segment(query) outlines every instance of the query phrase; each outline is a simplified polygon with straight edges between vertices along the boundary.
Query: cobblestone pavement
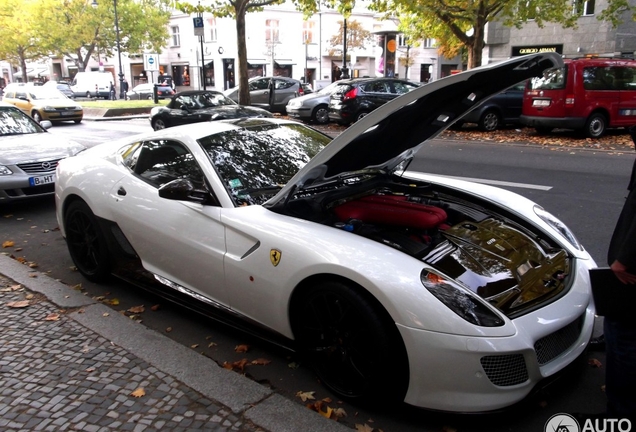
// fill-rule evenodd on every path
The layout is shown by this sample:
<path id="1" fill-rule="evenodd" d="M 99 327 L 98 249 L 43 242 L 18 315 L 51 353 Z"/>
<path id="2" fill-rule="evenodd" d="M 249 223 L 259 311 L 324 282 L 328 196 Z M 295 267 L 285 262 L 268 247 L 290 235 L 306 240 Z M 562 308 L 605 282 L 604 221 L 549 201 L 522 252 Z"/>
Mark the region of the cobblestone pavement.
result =
<path id="1" fill-rule="evenodd" d="M 125 431 L 146 432 L 162 430 L 249 431 L 263 430 L 236 415 L 229 409 L 207 398 L 75 321 L 40 294 L 35 294 L 9 279 L 0 276 L 0 409 L 0 431 Z"/>

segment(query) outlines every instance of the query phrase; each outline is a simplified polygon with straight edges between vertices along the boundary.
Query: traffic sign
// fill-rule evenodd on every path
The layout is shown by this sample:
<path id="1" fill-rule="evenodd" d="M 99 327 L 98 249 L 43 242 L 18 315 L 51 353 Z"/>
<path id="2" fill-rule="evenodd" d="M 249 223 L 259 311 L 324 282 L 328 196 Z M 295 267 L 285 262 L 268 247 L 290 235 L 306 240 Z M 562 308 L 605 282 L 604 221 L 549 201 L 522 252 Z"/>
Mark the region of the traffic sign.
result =
<path id="1" fill-rule="evenodd" d="M 194 35 L 197 36 L 204 36 L 204 22 L 202 17 L 195 17 L 193 18 L 194 30 Z"/>
<path id="2" fill-rule="evenodd" d="M 145 54 L 143 55 L 144 59 L 144 70 L 149 71 L 158 71 L 159 69 L 159 61 L 158 54 L 154 53 L 149 53 L 151 54 Z"/>

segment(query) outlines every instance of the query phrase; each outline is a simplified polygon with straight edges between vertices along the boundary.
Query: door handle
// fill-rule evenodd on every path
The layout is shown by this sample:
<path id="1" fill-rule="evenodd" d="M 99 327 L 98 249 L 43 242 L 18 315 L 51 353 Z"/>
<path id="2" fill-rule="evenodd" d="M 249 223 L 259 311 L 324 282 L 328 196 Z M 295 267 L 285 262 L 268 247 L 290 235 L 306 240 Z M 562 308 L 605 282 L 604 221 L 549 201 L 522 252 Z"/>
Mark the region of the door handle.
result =
<path id="1" fill-rule="evenodd" d="M 124 187 L 122 186 L 121 185 L 117 191 L 117 195 L 122 196 L 126 196 L 127 193 Z"/>

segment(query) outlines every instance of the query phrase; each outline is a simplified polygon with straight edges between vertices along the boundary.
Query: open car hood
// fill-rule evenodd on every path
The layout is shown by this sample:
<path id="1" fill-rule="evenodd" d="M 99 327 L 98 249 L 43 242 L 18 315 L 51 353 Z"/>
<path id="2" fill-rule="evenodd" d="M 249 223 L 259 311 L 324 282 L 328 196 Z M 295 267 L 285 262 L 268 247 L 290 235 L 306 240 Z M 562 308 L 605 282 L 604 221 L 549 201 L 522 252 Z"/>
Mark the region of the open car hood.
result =
<path id="1" fill-rule="evenodd" d="M 315 184 L 340 175 L 365 170 L 381 170 L 389 172 L 413 156 L 424 142 L 437 136 L 457 120 L 488 99 L 511 86 L 534 76 L 540 76 L 545 69 L 562 66 L 563 62 L 561 56 L 555 53 L 543 53 L 511 58 L 505 61 L 476 68 L 426 84 L 385 104 L 354 124 L 336 138 L 299 171 L 281 191 L 269 201 L 268 205 L 273 205 L 283 200 L 292 188 L 302 189 L 304 185 Z"/>

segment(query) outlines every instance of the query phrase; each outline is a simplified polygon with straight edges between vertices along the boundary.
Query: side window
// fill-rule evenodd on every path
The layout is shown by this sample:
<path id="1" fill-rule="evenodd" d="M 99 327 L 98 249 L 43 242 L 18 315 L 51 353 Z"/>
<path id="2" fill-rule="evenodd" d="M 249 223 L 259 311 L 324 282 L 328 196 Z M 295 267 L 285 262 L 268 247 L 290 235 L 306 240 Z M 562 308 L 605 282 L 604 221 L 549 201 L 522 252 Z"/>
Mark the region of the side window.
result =
<path id="1" fill-rule="evenodd" d="M 390 91 L 389 86 L 387 82 L 373 82 L 366 84 L 366 85 L 364 89 L 366 92 L 381 93 L 390 93 Z"/>
<path id="2" fill-rule="evenodd" d="M 619 90 L 636 90 L 636 68 L 632 67 L 615 67 L 614 70 L 614 87 Z"/>
<path id="3" fill-rule="evenodd" d="M 400 94 L 404 94 L 409 92 L 417 88 L 417 86 L 412 84 L 401 82 L 396 82 L 392 83 L 394 84 L 395 93 Z"/>
<path id="4" fill-rule="evenodd" d="M 255 90 L 264 90 L 268 89 L 269 81 L 269 79 L 258 79 L 249 83 L 249 85 L 250 91 Z"/>
<path id="5" fill-rule="evenodd" d="M 194 157 L 181 143 L 170 140 L 155 140 L 143 142 L 123 154 L 124 164 L 138 176 L 157 188 L 175 179 L 185 178 L 191 180 L 196 188 L 204 188 L 204 175 Z"/>
<path id="6" fill-rule="evenodd" d="M 15 97 L 18 98 L 26 98 L 27 96 L 27 95 L 25 91 L 17 91 Z"/>
<path id="7" fill-rule="evenodd" d="M 614 81 L 614 68 L 608 66 L 604 67 L 598 66 L 600 67 L 585 67 L 583 70 L 583 82 L 585 90 L 615 90 Z"/>
<path id="8" fill-rule="evenodd" d="M 275 80 L 275 89 L 278 90 L 282 89 L 286 89 L 293 86 L 295 82 L 291 81 L 279 80 Z"/>

